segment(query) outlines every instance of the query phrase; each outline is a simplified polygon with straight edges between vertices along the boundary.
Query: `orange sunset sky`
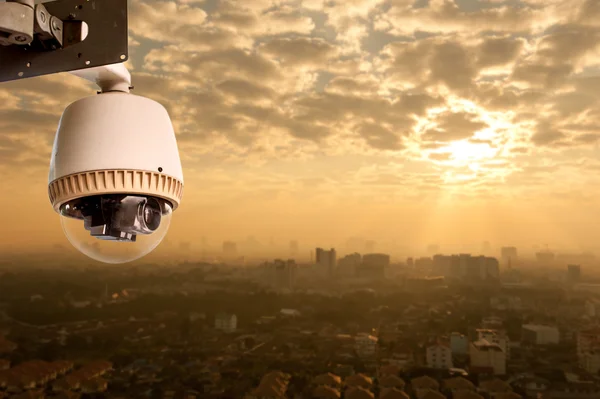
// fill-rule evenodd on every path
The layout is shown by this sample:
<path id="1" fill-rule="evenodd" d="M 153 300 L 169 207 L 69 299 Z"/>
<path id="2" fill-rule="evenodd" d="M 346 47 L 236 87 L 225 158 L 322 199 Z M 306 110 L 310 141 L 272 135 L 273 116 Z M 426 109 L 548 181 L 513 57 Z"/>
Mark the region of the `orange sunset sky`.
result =
<path id="1" fill-rule="evenodd" d="M 596 0 L 179 0 L 132 0 L 130 6 L 130 67 L 136 94 L 158 100 L 169 110 L 177 134 L 185 177 L 185 193 L 181 207 L 174 213 L 168 241 L 197 243 L 202 236 L 217 247 L 224 239 L 245 240 L 250 234 L 265 243 L 271 238 L 284 247 L 292 238 L 304 245 L 334 246 L 354 235 L 420 250 L 433 242 L 446 249 L 487 240 L 494 246 L 515 245 L 530 249 L 534 245 L 576 251 L 595 248 L 600 240 L 600 3 Z M 66 73 L 0 84 L 0 149 L 1 195 L 0 251 L 73 250 L 67 242 L 47 196 L 48 168 L 55 130 L 62 111 L 71 102 L 96 92 L 92 85 Z"/>

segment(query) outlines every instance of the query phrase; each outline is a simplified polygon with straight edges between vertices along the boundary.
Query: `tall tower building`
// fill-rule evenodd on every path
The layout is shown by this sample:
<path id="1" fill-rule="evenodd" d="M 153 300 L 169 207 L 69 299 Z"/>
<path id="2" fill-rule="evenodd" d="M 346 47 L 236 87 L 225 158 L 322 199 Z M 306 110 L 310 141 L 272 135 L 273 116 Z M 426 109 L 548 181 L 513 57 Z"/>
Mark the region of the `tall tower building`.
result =
<path id="1" fill-rule="evenodd" d="M 332 248 L 328 251 L 321 248 L 316 248 L 315 255 L 315 262 L 321 270 L 325 270 L 328 276 L 334 276 L 337 260 L 336 249 Z"/>
<path id="2" fill-rule="evenodd" d="M 293 290 L 297 272 L 297 266 L 294 260 L 289 260 L 285 261 L 277 258 L 273 263 L 268 263 L 266 264 L 268 276 L 268 284 L 279 290 Z"/>

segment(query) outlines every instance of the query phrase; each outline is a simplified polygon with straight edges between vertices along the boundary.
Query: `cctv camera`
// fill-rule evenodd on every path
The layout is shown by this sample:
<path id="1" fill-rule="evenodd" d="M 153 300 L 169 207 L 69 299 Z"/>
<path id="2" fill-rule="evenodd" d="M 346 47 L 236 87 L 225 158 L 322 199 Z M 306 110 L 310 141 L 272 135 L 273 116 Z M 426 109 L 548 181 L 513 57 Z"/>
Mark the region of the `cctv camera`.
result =
<path id="1" fill-rule="evenodd" d="M 151 252 L 165 237 L 171 220 L 172 213 L 179 206 L 183 193 L 183 173 L 172 123 L 165 108 L 153 100 L 131 94 L 126 90 L 110 90 L 106 89 L 100 94 L 79 100 L 67 107 L 60 120 L 51 156 L 48 193 L 54 210 L 60 214 L 63 230 L 72 245 L 89 257 L 107 263 L 123 263 L 135 260 Z"/>

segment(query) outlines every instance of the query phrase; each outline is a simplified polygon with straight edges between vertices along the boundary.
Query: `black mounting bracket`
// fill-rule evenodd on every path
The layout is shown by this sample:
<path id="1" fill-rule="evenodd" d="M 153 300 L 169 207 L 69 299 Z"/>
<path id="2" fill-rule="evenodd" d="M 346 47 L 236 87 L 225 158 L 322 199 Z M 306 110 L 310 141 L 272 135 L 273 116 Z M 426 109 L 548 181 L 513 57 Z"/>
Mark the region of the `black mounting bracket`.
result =
<path id="1" fill-rule="evenodd" d="M 84 69 L 123 62 L 128 59 L 128 8 L 127 0 L 59 0 L 43 3 L 50 14 L 67 23 L 64 32 L 64 47 L 53 50 L 47 50 L 38 46 L 26 45 L 0 46 L 0 82 L 15 80 L 56 73 Z M 88 26 L 89 31 L 85 40 L 79 42 L 80 30 L 74 28 L 70 33 L 68 27 L 68 21 L 84 21 Z M 72 25 L 77 28 L 77 23 Z"/>

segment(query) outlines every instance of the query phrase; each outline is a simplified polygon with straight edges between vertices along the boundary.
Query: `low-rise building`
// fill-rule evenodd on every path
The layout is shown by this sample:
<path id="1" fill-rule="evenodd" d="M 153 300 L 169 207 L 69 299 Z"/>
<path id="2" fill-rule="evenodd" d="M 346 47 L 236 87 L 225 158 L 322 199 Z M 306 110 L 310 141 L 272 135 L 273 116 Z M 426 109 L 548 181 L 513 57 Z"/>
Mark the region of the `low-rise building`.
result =
<path id="1" fill-rule="evenodd" d="M 426 348 L 426 362 L 428 367 L 439 369 L 449 369 L 453 367 L 452 352 L 449 346 L 443 343 L 439 342 L 435 344 L 430 345 Z"/>
<path id="2" fill-rule="evenodd" d="M 215 316 L 215 329 L 228 333 L 232 333 L 236 331 L 237 327 L 237 316 L 234 314 L 220 313 Z"/>
<path id="3" fill-rule="evenodd" d="M 477 340 L 485 340 L 491 343 L 497 344 L 501 347 L 505 354 L 507 359 L 510 359 L 510 341 L 508 337 L 504 331 L 495 329 L 476 329 L 477 336 Z"/>
<path id="4" fill-rule="evenodd" d="M 498 344 L 492 343 L 485 340 L 481 340 L 471 343 L 470 348 L 470 354 L 471 368 L 486 370 L 488 370 L 495 375 L 506 375 L 506 357 L 504 352 Z"/>
<path id="5" fill-rule="evenodd" d="M 453 332 L 450 336 L 450 346 L 452 354 L 457 355 L 463 355 L 468 354 L 469 350 L 469 342 L 468 337 L 463 334 L 457 332 Z"/>
<path id="6" fill-rule="evenodd" d="M 526 324 L 522 326 L 522 337 L 523 341 L 536 345 L 558 344 L 560 339 L 560 334 L 558 328 L 554 326 L 550 326 L 533 324 Z"/>

